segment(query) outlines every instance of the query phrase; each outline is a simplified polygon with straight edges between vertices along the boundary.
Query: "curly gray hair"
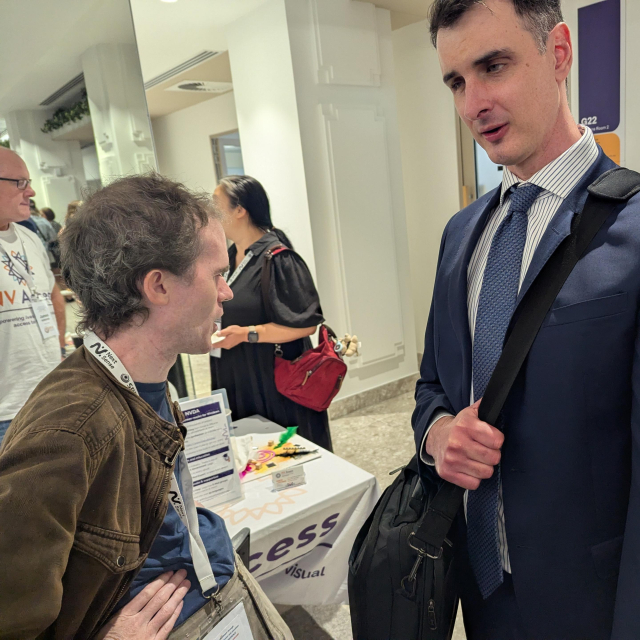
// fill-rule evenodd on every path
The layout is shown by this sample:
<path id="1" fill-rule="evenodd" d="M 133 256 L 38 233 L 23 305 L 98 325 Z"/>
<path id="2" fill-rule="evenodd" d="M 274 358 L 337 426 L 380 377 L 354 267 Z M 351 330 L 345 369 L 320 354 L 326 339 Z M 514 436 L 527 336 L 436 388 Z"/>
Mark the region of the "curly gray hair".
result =
<path id="1" fill-rule="evenodd" d="M 127 177 L 114 181 L 88 198 L 60 235 L 62 274 L 65 282 L 82 303 L 80 330 L 89 328 L 97 331 L 106 339 L 138 316 L 146 320 L 148 309 L 144 306 L 140 286 L 147 273 L 154 269 L 164 269 L 180 277 L 190 278 L 201 249 L 199 231 L 213 219 L 221 219 L 209 195 L 194 194 L 181 184 L 153 173 L 147 175 Z"/>

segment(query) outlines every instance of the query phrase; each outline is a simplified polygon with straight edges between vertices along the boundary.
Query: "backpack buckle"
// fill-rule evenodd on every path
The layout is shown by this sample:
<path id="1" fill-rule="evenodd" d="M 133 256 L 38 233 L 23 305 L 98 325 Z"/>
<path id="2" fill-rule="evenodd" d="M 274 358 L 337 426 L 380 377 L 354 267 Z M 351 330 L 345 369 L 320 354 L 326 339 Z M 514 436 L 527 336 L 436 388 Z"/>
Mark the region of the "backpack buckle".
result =
<path id="1" fill-rule="evenodd" d="M 407 541 L 410 547 L 417 551 L 420 556 L 427 557 L 433 560 L 437 560 L 441 558 L 443 553 L 443 548 L 441 547 L 436 555 L 431 554 L 427 549 L 428 545 L 422 542 L 419 547 L 412 543 L 412 538 L 415 538 L 415 540 L 419 540 L 416 536 L 415 532 L 411 532 Z"/>

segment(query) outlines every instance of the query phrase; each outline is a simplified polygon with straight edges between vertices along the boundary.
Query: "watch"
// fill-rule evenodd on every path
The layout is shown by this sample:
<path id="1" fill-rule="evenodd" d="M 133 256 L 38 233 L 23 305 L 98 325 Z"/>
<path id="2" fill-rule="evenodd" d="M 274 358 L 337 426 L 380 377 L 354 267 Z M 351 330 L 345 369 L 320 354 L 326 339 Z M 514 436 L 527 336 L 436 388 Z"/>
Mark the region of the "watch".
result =
<path id="1" fill-rule="evenodd" d="M 248 342 L 251 343 L 258 343 L 259 339 L 259 335 L 257 331 L 255 326 L 251 326 L 249 327 L 248 336 Z"/>

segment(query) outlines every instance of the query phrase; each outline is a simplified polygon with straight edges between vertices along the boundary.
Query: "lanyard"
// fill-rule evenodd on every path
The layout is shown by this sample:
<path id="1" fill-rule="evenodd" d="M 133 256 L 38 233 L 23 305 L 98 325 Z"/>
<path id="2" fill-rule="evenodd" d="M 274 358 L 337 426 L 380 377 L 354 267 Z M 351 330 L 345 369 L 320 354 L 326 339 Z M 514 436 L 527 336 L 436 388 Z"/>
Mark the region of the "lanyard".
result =
<path id="1" fill-rule="evenodd" d="M 189 533 L 189 543 L 195 572 L 198 578 L 203 593 L 218 586 L 213 573 L 206 549 L 199 533 L 199 526 L 197 510 L 193 496 L 193 484 L 187 461 L 186 455 L 182 449 L 177 459 L 182 481 L 182 491 L 174 474 L 172 474 L 171 487 L 169 493 L 170 502 Z M 125 387 L 139 396 L 138 392 L 127 370 L 110 348 L 92 331 L 86 331 L 83 341 L 85 348 Z"/>
<path id="2" fill-rule="evenodd" d="M 29 289 L 33 296 L 37 296 L 37 289 L 31 273 L 28 261 L 27 253 L 22 240 L 18 234 L 18 232 L 15 232 L 20 242 L 25 259 L 26 271 L 23 271 L 24 267 L 21 263 L 15 261 L 0 242 L 0 250 L 7 258 L 12 265 L 14 269 L 25 281 Z"/>
<path id="3" fill-rule="evenodd" d="M 244 258 L 236 270 L 235 270 L 230 279 L 228 277 L 228 271 L 225 275 L 225 280 L 227 281 L 227 285 L 230 287 L 240 275 L 254 255 L 251 250 L 246 253 Z"/>

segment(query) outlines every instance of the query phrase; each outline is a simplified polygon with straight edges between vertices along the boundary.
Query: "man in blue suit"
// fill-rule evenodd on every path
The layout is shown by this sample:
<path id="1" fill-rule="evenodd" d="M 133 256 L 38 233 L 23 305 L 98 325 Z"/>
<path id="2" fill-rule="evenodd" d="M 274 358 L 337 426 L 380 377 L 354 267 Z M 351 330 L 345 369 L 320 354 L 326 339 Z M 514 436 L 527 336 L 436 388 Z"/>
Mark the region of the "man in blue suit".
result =
<path id="1" fill-rule="evenodd" d="M 505 166 L 502 185 L 455 215 L 444 229 L 412 423 L 423 475 L 430 480 L 445 479 L 469 490 L 454 529 L 458 583 L 468 640 L 638 640 L 640 636 L 640 337 L 637 326 L 640 291 L 640 195 L 614 209 L 560 291 L 538 334 L 496 426 L 478 420 L 478 405 L 501 352 L 510 321 L 518 315 L 518 304 L 552 253 L 570 232 L 572 220 L 586 202 L 588 185 L 614 165 L 596 144 L 590 130 L 575 124 L 567 104 L 566 81 L 572 62 L 571 36 L 560 12 L 560 0 L 435 0 L 431 14 L 431 31 L 446 85 L 451 89 L 459 115 L 494 162 Z"/>

